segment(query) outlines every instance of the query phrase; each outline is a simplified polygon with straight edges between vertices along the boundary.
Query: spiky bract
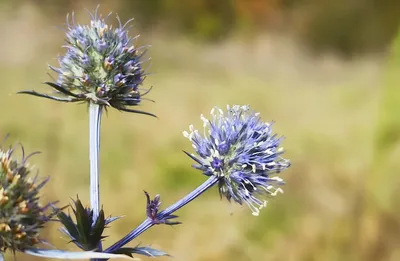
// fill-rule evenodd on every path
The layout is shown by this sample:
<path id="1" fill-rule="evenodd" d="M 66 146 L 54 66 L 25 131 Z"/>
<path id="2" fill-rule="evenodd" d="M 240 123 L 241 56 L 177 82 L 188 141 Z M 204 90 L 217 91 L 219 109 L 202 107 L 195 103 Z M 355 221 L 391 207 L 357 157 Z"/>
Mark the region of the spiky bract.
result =
<path id="1" fill-rule="evenodd" d="M 100 243 L 106 236 L 103 235 L 104 229 L 107 228 L 107 225 L 114 221 L 119 219 L 121 217 L 111 217 L 105 218 L 105 215 L 103 209 L 100 210 L 99 214 L 95 219 L 93 210 L 87 207 L 84 207 L 78 197 L 77 200 L 73 202 L 72 210 L 75 218 L 75 222 L 72 217 L 72 216 L 63 212 L 59 212 L 57 216 L 63 226 L 60 231 L 69 237 L 73 243 L 83 250 L 87 251 L 96 250 Z"/>

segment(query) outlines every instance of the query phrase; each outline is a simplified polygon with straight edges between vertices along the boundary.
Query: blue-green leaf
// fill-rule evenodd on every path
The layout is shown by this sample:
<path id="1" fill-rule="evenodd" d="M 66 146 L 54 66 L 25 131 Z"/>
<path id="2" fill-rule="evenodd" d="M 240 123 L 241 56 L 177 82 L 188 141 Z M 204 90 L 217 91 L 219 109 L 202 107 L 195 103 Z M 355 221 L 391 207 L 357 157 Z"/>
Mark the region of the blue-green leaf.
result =
<path id="1" fill-rule="evenodd" d="M 24 253 L 35 256 L 58 259 L 90 259 L 95 258 L 100 259 L 123 258 L 128 259 L 132 259 L 132 258 L 126 255 L 120 254 L 116 254 L 96 252 L 91 251 L 77 252 L 65 251 L 61 250 L 41 249 L 29 249 L 24 251 Z M 1 259 L 0 257 L 0 261 L 5 261 Z"/>

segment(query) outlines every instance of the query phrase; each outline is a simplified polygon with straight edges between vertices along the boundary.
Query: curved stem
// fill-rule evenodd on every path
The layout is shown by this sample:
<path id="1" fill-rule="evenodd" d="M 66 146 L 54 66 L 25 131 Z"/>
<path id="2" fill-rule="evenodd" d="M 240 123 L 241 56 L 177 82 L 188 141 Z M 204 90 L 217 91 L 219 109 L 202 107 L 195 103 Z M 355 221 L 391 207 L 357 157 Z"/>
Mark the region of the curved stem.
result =
<path id="1" fill-rule="evenodd" d="M 218 177 L 212 175 L 211 177 L 190 193 L 158 214 L 158 218 L 162 220 L 163 218 L 168 216 L 186 205 L 192 201 L 218 182 Z M 105 250 L 105 252 L 110 253 L 116 251 L 153 226 L 154 224 L 151 219 L 147 218 L 146 220 L 141 223 L 138 227 L 133 230 L 124 237 Z"/>
<path id="2" fill-rule="evenodd" d="M 100 211 L 100 203 L 99 180 L 99 160 L 100 138 L 100 127 L 101 123 L 102 107 L 101 105 L 90 102 L 89 105 L 89 143 L 90 165 L 90 205 L 93 210 L 93 222 L 96 221 Z M 101 243 L 99 243 L 98 250 L 101 251 L 102 249 Z"/>

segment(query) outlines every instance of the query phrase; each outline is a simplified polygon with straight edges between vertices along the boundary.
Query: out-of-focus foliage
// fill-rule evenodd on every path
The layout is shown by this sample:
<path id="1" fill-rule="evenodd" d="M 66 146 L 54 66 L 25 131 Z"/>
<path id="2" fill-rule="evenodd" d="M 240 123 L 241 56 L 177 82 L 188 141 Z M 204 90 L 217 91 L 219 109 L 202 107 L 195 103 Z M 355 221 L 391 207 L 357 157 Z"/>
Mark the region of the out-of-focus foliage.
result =
<path id="1" fill-rule="evenodd" d="M 179 29 L 183 32 L 200 39 L 213 41 L 222 39 L 230 33 L 240 30 L 244 31 L 247 30 L 264 29 L 269 26 L 279 12 L 280 0 L 270 0 L 266 1 L 252 0 L 224 0 L 220 1 L 208 0 L 178 1 L 180 0 L 151 0 L 143 1 L 137 0 L 135 1 L 129 1 L 128 5 L 132 6 L 132 10 L 143 20 L 145 24 L 163 24 L 168 23 L 172 28 Z"/>
<path id="2" fill-rule="evenodd" d="M 385 0 L 381 1 L 367 0 L 363 1 L 357 0 L 339 0 L 335 1 L 325 0 L 299 0 L 304 3 L 298 9 L 305 9 L 301 19 L 303 22 L 302 28 L 299 28 L 299 32 L 304 40 L 318 50 L 324 50 L 333 48 L 343 54 L 359 53 L 366 52 L 381 52 L 390 42 L 397 32 L 398 25 L 400 21 L 400 2 L 395 0 Z"/>
<path id="3" fill-rule="evenodd" d="M 383 52 L 396 33 L 400 20 L 400 1 L 394 0 L 339 0 L 335 1 L 327 0 L 193 0 L 115 0 L 112 4 L 123 17 L 135 17 L 138 25 L 147 30 L 151 30 L 155 27 L 167 33 L 179 31 L 200 40 L 213 41 L 221 40 L 232 34 L 239 34 L 248 37 L 264 31 L 273 29 L 278 33 L 292 32 L 314 51 L 333 51 L 347 56 L 367 52 Z M 49 0 L 35 0 L 29 1 L 38 5 L 46 16 L 62 15 L 66 12 L 100 4 L 105 7 L 110 5 L 110 1 L 68 0 L 55 1 Z M 16 7 L 28 1 L 24 0 L 2 0 L 3 4 Z"/>
<path id="4" fill-rule="evenodd" d="M 373 177 L 369 183 L 370 191 L 375 191 L 374 200 L 379 208 L 390 209 L 393 205 L 397 203 L 400 196 L 400 192 L 392 193 L 393 189 L 400 187 L 400 182 L 396 180 L 397 174 L 400 170 L 397 166 L 397 158 L 393 155 L 398 155 L 398 145 L 400 142 L 400 119 L 399 115 L 400 101 L 400 79 L 399 75 L 400 65 L 400 32 L 392 43 L 390 50 L 390 54 L 384 79 L 384 84 L 381 97 L 380 108 L 378 115 L 379 117 L 375 142 L 374 165 Z M 397 222 L 397 227 L 400 232 L 400 222 Z M 385 171 L 386 175 L 382 175 L 382 171 Z M 378 189 L 371 189 L 378 187 Z"/>
<path id="5" fill-rule="evenodd" d="M 245 37 L 269 30 L 281 33 L 291 32 L 299 38 L 311 50 L 318 53 L 326 51 L 333 51 L 346 56 L 370 52 L 383 52 L 396 33 L 400 20 L 400 1 L 394 0 L 384 0 L 380 1 L 368 0 L 339 0 L 335 1 L 327 0 L 237 0 L 194 0 L 190 1 L 178 0 L 149 0 L 143 1 L 135 0 L 125 2 L 132 8 L 128 10 L 124 4 L 124 12 L 133 12 L 142 20 L 144 25 L 162 25 L 163 29 L 177 28 L 186 34 L 193 35 L 198 39 L 215 41 L 220 40 L 231 34 L 241 34 Z"/>

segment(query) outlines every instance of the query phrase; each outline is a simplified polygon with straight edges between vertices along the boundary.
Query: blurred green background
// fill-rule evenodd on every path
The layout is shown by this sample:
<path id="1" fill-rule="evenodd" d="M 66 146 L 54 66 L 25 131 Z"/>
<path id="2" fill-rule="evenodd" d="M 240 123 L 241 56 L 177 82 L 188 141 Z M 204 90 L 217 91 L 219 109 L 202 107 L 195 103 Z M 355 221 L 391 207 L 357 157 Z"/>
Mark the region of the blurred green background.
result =
<path id="1" fill-rule="evenodd" d="M 108 1 L 0 0 L 0 76 L 2 80 L 0 91 L 0 134 L 12 133 L 10 142 L 21 141 L 29 152 L 38 150 L 44 153 L 29 160 L 39 169 L 42 176 L 52 176 L 43 193 L 43 200 L 60 200 L 61 206 L 77 195 L 88 204 L 88 119 L 86 105 L 63 104 L 28 96 L 14 95 L 19 90 L 33 89 L 51 91 L 40 83 L 49 80 L 47 64 L 57 66 L 57 55 L 62 55 L 63 31 L 57 28 L 64 26 L 66 13 L 76 10 L 76 21 L 84 23 L 89 20 L 84 8 L 92 10 L 100 3 L 100 13 L 117 12 L 123 20 L 136 17 L 131 34 L 141 33 L 140 44 L 152 44 L 150 51 L 152 75 L 145 82 L 146 87 L 155 86 L 150 96 L 156 104 L 144 102 L 141 109 L 157 114 L 159 119 L 111 111 L 103 118 L 101 152 L 101 200 L 107 215 L 127 215 L 105 231 L 109 236 L 104 244 L 111 244 L 141 222 L 145 216 L 145 200 L 143 188 L 152 194 L 160 193 L 165 207 L 185 195 L 206 178 L 191 167 L 192 161 L 182 153 L 182 149 L 191 151 L 191 144 L 180 134 L 191 123 L 201 128 L 200 113 L 207 114 L 212 107 L 230 104 L 250 104 L 266 121 L 275 120 L 275 131 L 285 136 L 286 157 L 292 160 L 292 167 L 281 174 L 286 182 L 284 194 L 272 200 L 259 217 L 253 217 L 249 210 L 220 200 L 215 188 L 177 213 L 184 224 L 176 227 L 156 226 L 130 244 L 150 245 L 170 253 L 176 261 L 269 260 L 285 261 L 338 260 L 400 260 L 400 103 L 400 36 L 396 39 L 400 18 L 400 2 L 396 0 L 190 0 L 123 0 Z M 42 235 L 58 248 L 75 249 L 57 230 L 58 224 L 50 224 Z M 17 260 L 41 260 L 18 254 Z"/>

